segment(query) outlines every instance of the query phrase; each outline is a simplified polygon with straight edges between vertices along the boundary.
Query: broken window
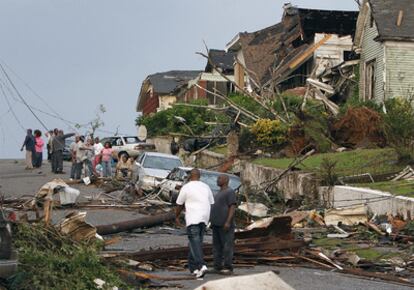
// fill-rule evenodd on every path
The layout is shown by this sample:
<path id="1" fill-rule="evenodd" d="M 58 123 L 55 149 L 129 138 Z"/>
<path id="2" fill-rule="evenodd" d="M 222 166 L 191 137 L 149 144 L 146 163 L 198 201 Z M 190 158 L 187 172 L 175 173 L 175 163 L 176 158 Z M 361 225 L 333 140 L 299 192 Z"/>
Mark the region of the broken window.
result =
<path id="1" fill-rule="evenodd" d="M 375 95 L 375 65 L 376 61 L 375 59 L 365 63 L 365 93 L 364 98 L 365 100 L 369 100 L 374 99 Z"/>

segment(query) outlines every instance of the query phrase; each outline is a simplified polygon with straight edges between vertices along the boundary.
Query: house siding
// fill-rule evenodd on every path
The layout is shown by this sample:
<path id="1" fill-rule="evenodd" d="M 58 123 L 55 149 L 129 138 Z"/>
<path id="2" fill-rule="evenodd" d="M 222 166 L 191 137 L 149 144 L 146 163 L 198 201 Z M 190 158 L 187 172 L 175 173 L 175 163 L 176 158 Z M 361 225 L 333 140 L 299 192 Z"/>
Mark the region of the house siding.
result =
<path id="1" fill-rule="evenodd" d="M 408 97 L 414 94 L 414 43 L 401 43 L 385 42 L 386 58 L 386 77 L 387 75 L 386 84 L 387 82 L 386 91 L 386 97 Z"/>
<path id="2" fill-rule="evenodd" d="M 378 31 L 375 24 L 370 28 L 370 17 L 366 17 L 368 18 L 364 26 L 364 30 L 363 35 L 361 49 L 360 81 L 360 98 L 365 98 L 365 64 L 375 59 L 375 83 L 374 94 L 376 102 L 384 102 L 384 80 L 385 76 L 384 71 L 384 47 L 382 43 L 374 40 L 378 35 Z"/>

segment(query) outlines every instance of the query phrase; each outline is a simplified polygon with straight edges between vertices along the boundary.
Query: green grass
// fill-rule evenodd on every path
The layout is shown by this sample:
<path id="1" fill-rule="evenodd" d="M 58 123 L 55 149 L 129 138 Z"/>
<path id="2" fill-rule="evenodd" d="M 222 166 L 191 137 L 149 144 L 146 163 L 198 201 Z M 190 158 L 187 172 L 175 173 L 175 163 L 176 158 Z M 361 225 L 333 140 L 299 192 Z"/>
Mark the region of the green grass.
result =
<path id="1" fill-rule="evenodd" d="M 207 149 L 213 152 L 225 155 L 227 154 L 227 146 L 218 146 L 214 147 Z"/>
<path id="2" fill-rule="evenodd" d="M 319 169 L 324 157 L 337 162 L 336 169 L 336 173 L 341 176 L 362 174 L 365 173 L 370 173 L 374 175 L 398 171 L 402 169 L 405 166 L 397 164 L 397 155 L 393 149 L 388 148 L 386 149 L 361 149 L 338 153 L 334 153 L 316 154 L 305 160 L 302 164 L 298 166 L 300 169 L 317 172 Z M 260 158 L 253 161 L 256 164 L 274 168 L 286 169 L 294 159 L 290 158 L 275 159 L 269 158 Z"/>
<path id="3" fill-rule="evenodd" d="M 414 197 L 414 180 L 403 180 L 399 181 L 389 181 L 373 183 L 359 184 L 353 185 L 359 187 L 368 188 L 381 191 L 390 193 L 394 195 L 410 197 Z"/>

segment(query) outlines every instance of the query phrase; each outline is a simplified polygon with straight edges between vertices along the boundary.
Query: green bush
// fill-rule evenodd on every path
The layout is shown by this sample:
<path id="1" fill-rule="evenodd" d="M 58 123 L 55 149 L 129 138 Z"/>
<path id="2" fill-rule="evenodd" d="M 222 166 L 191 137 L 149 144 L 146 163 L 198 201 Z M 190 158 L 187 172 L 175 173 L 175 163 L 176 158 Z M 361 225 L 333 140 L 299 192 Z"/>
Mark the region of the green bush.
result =
<path id="1" fill-rule="evenodd" d="M 207 122 L 213 122 L 215 121 L 222 122 L 226 120 L 226 116 L 203 108 L 188 107 L 177 104 L 171 108 L 146 116 L 141 117 L 136 119 L 136 125 L 145 125 L 147 128 L 149 136 L 157 136 L 166 135 L 170 133 L 176 133 L 191 134 L 189 127 L 195 135 L 199 135 L 204 134 L 210 127 L 204 123 Z M 206 106 L 207 104 L 207 100 L 196 100 L 190 103 L 192 104 Z M 182 124 L 176 117 L 180 117 L 184 118 L 188 127 Z"/>
<path id="2" fill-rule="evenodd" d="M 286 143 L 287 139 L 288 127 L 280 121 L 278 120 L 263 119 L 259 119 L 251 128 L 251 132 L 255 137 L 256 141 L 259 146 L 268 147 L 280 147 Z"/>
<path id="3" fill-rule="evenodd" d="M 254 100 L 251 97 L 239 94 L 229 94 L 229 99 L 237 105 L 241 107 L 262 118 L 271 118 L 272 116 L 270 112 L 264 108 Z"/>
<path id="4" fill-rule="evenodd" d="M 388 143 L 395 149 L 399 157 L 400 161 L 407 161 L 410 163 L 414 163 L 414 110 L 412 100 L 404 98 L 394 98 L 386 101 L 385 105 L 387 113 L 383 115 L 384 125 L 384 129 Z"/>
<path id="5" fill-rule="evenodd" d="M 334 160 L 327 157 L 323 158 L 321 163 L 319 172 L 319 176 L 321 180 L 321 184 L 325 186 L 334 186 L 338 184 L 339 178 L 336 168 L 337 166 L 337 161 Z"/>

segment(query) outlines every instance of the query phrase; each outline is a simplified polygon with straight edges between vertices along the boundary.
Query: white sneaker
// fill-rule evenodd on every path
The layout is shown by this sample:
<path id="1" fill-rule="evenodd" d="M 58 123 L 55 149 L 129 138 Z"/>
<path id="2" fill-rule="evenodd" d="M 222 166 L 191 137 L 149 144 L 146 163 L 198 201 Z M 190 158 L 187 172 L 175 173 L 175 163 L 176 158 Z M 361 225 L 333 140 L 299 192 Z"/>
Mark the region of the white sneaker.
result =
<path id="1" fill-rule="evenodd" d="M 199 272 L 200 271 L 196 269 L 196 271 L 195 269 L 192 273 L 192 275 L 197 276 Z"/>
<path id="2" fill-rule="evenodd" d="M 195 276 L 198 278 L 203 278 L 206 273 L 208 270 L 208 269 L 204 264 L 200 270 L 199 270 L 197 275 Z"/>

